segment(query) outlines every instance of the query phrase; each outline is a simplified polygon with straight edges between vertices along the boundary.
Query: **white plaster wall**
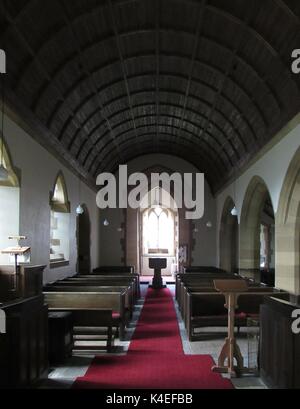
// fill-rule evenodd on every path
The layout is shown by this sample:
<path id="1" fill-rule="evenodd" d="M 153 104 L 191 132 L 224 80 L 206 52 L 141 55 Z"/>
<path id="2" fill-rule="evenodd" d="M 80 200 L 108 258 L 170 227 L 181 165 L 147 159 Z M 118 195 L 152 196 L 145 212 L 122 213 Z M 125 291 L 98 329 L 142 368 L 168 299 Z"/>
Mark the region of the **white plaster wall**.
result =
<path id="1" fill-rule="evenodd" d="M 275 215 L 277 211 L 281 191 L 286 174 L 291 161 L 300 145 L 300 114 L 292 122 L 295 126 L 291 129 L 290 123 L 281 131 L 285 136 L 253 164 L 238 177 L 235 184 L 231 184 L 216 195 L 217 217 L 217 232 L 219 231 L 222 212 L 226 198 L 229 196 L 235 201 L 238 212 L 238 219 L 240 223 L 242 207 L 245 195 L 250 182 L 254 176 L 258 176 L 262 178 L 268 187 Z M 217 261 L 219 262 L 219 238 L 217 233 Z"/>
<path id="2" fill-rule="evenodd" d="M 5 124 L 4 133 L 14 167 L 20 171 L 21 177 L 20 202 L 20 229 L 19 233 L 28 237 L 24 244 L 31 246 L 32 250 L 31 264 L 43 264 L 47 265 L 45 272 L 44 281 L 49 282 L 75 273 L 77 260 L 76 225 L 76 214 L 75 210 L 79 202 L 79 185 L 78 178 L 51 154 L 34 140 L 21 128 L 9 118 L 5 116 Z M 68 266 L 53 269 L 49 269 L 50 212 L 49 199 L 50 192 L 53 188 L 59 169 L 63 172 L 66 182 L 68 194 L 71 205 L 70 228 L 70 262 Z M 99 235 L 100 229 L 99 210 L 96 205 L 96 193 L 83 183 L 81 183 L 81 203 L 85 203 L 89 211 L 91 222 L 91 263 L 93 268 L 99 265 Z"/>
<path id="3" fill-rule="evenodd" d="M 209 185 L 205 182 L 205 213 L 202 219 L 195 220 L 195 226 L 198 231 L 192 234 L 195 241 L 195 248 L 192 255 L 193 259 L 193 265 L 201 265 L 216 266 L 216 203 L 211 193 Z M 125 223 L 123 210 L 117 209 L 108 209 L 101 212 L 101 237 L 106 237 L 101 243 L 101 256 L 100 254 L 101 265 L 106 265 L 121 264 L 121 259 L 123 255 L 119 238 L 124 237 L 117 230 L 123 221 Z M 161 154 L 151 154 L 138 157 L 128 163 L 128 175 L 136 172 L 140 172 L 146 169 L 157 166 L 161 166 L 179 173 L 193 173 L 200 172 L 193 165 L 180 158 L 169 155 Z M 109 220 L 110 226 L 104 228 L 103 223 L 106 217 Z M 208 228 L 206 224 L 210 220 L 212 224 L 212 228 Z"/>
<path id="4" fill-rule="evenodd" d="M 0 250 L 16 245 L 16 241 L 12 241 L 7 238 L 10 236 L 14 236 L 19 234 L 19 211 L 18 213 L 19 205 L 19 189 L 12 187 L 6 187 L 0 186 L 0 227 L 1 231 L 0 238 Z M 10 256 L 5 254 L 0 254 L 0 264 L 4 265 L 9 263 Z"/>

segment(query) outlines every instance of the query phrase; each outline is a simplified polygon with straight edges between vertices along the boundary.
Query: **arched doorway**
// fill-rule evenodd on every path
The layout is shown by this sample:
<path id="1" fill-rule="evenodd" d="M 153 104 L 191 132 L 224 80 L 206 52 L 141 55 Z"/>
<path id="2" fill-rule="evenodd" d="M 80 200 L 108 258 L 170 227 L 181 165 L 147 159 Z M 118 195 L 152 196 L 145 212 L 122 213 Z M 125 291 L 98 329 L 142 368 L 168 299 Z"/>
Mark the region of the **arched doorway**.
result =
<path id="1" fill-rule="evenodd" d="M 276 286 L 290 292 L 299 298 L 300 292 L 300 147 L 291 162 L 284 181 L 280 196 L 278 210 L 276 216 Z"/>
<path id="2" fill-rule="evenodd" d="M 83 213 L 77 216 L 77 252 L 78 250 L 77 272 L 80 274 L 90 274 L 91 270 L 91 259 L 90 255 L 91 241 L 91 225 L 89 213 L 87 206 L 85 204 L 81 204 L 84 211 Z"/>
<path id="3" fill-rule="evenodd" d="M 225 202 L 222 214 L 221 220 L 219 240 L 220 256 L 220 268 L 228 272 L 233 273 L 238 272 L 239 262 L 239 229 L 238 220 L 237 216 L 233 216 L 231 212 L 235 205 L 231 197 L 228 197 Z"/>
<path id="4" fill-rule="evenodd" d="M 149 258 L 158 257 L 162 257 L 167 259 L 167 268 L 163 270 L 163 275 L 172 275 L 178 268 L 177 264 L 178 252 L 178 213 L 176 205 L 173 198 L 166 192 L 158 188 L 153 192 L 148 192 L 143 199 L 140 211 L 140 262 L 142 275 L 153 275 L 153 270 L 149 268 Z M 144 202 L 146 198 L 150 206 L 145 209 Z"/>
<path id="5" fill-rule="evenodd" d="M 133 209 L 128 207 L 125 212 L 125 234 L 124 257 L 126 265 L 132 265 L 139 274 L 143 274 L 143 265 L 142 258 L 143 254 L 142 239 L 142 227 L 141 210 L 147 209 L 147 206 L 143 206 L 139 209 Z M 192 228 L 191 220 L 185 218 L 186 206 L 183 204 L 182 208 L 177 209 L 177 206 L 170 206 L 166 203 L 170 203 L 174 202 L 174 193 L 171 185 L 170 194 L 166 192 L 170 199 L 164 203 L 164 207 L 172 210 L 176 209 L 175 223 L 176 227 L 176 239 L 178 243 L 175 247 L 176 253 L 175 257 L 177 262 L 178 254 L 177 249 L 182 249 L 185 257 L 182 257 L 182 264 L 178 267 L 191 265 L 192 259 L 192 249 L 193 245 Z M 148 182 L 148 191 L 143 192 L 142 198 L 150 194 L 152 188 L 151 183 L 151 174 L 156 173 L 160 174 L 164 172 L 170 175 L 173 171 L 160 165 L 157 165 L 142 171 L 147 176 Z M 153 275 L 153 270 L 148 270 L 149 274 Z"/>
<path id="6" fill-rule="evenodd" d="M 240 274 L 253 279 L 258 282 L 261 282 L 262 271 L 267 270 L 269 271 L 271 266 L 271 259 L 275 252 L 274 237 L 274 213 L 272 203 L 268 189 L 264 181 L 256 175 L 251 181 L 246 192 L 241 213 L 240 228 Z"/>

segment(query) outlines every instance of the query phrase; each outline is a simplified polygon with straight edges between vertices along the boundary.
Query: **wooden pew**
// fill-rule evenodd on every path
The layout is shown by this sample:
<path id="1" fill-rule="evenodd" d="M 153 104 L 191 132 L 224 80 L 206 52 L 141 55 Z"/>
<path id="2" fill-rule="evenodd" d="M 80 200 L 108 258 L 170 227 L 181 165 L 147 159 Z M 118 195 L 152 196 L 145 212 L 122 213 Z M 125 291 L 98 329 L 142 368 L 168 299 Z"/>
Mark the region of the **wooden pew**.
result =
<path id="1" fill-rule="evenodd" d="M 182 307 L 180 313 L 181 311 L 182 318 L 186 326 L 187 326 L 188 316 L 187 307 L 189 300 L 189 294 L 206 293 L 218 293 L 216 289 L 213 287 L 203 287 L 183 286 Z M 258 284 L 252 284 L 254 285 L 248 287 L 248 292 L 255 293 L 269 293 L 280 292 L 280 290 L 277 290 L 272 287 L 269 287 L 261 286 Z"/>
<path id="2" fill-rule="evenodd" d="M 76 344 L 76 341 L 101 341 L 106 340 L 106 348 L 108 352 L 110 352 L 113 344 L 113 336 L 114 338 L 113 328 L 115 325 L 113 318 L 113 309 L 88 309 L 82 310 L 82 308 L 73 309 L 67 310 L 72 312 L 74 325 L 74 351 L 87 350 L 98 350 L 100 346 L 81 346 Z M 67 311 L 65 308 L 64 311 Z"/>
<path id="3" fill-rule="evenodd" d="M 132 266 L 101 266 L 99 267 L 94 269 L 92 273 L 93 274 L 112 274 L 110 275 L 119 274 L 134 274 L 134 267 Z"/>
<path id="4" fill-rule="evenodd" d="M 61 285 L 60 286 L 58 282 L 56 286 L 55 284 L 45 286 L 44 289 L 45 292 L 101 292 L 99 293 L 125 292 L 125 309 L 129 311 L 130 315 L 130 318 L 132 318 L 134 307 L 134 300 L 132 288 L 131 286 L 102 286 L 94 285 L 96 286 L 84 285 L 81 282 L 79 286 L 76 282 L 73 286 L 73 283 L 64 283 L 67 285 Z"/>
<path id="5" fill-rule="evenodd" d="M 216 274 L 212 272 L 202 272 L 200 273 L 183 273 L 176 274 L 175 283 L 175 298 L 179 297 L 179 293 L 180 283 L 182 282 L 186 283 L 191 282 L 206 280 L 211 282 L 215 279 L 240 279 L 241 277 L 235 274 L 226 273 L 218 273 Z"/>
<path id="6" fill-rule="evenodd" d="M 136 296 L 138 300 L 140 297 L 140 282 L 139 275 L 135 274 L 126 275 L 124 274 L 118 275 L 78 275 L 62 280 L 64 281 L 69 280 L 80 281 L 84 281 L 88 280 L 90 282 L 106 282 L 105 286 L 106 285 L 113 285 L 117 282 L 124 282 L 122 283 L 126 284 L 129 282 L 133 282 L 134 284 Z"/>
<path id="7" fill-rule="evenodd" d="M 197 273 L 195 274 L 204 273 L 212 273 L 216 274 L 221 273 L 227 273 L 226 271 L 216 267 L 208 266 L 190 266 L 184 268 L 184 273 Z"/>
<path id="8" fill-rule="evenodd" d="M 182 286 L 188 286 L 192 285 L 202 287 L 213 287 L 214 280 L 219 279 L 240 279 L 239 276 L 226 273 L 222 274 L 218 273 L 217 275 L 213 273 L 205 273 L 207 274 L 201 273 L 200 275 L 192 273 L 194 274 L 178 274 L 176 277 L 176 282 L 175 297 L 177 301 L 180 309 L 182 301 Z"/>
<path id="9" fill-rule="evenodd" d="M 114 287 L 130 287 L 131 289 L 133 301 L 133 306 L 137 301 L 139 297 L 137 293 L 136 283 L 134 281 L 127 279 L 118 279 L 114 280 L 108 279 L 98 279 L 92 280 L 88 279 L 68 278 L 51 284 L 51 285 L 66 286 L 81 286 Z"/>
<path id="10" fill-rule="evenodd" d="M 102 314 L 101 310 L 105 310 L 109 309 L 112 310 L 112 317 L 114 322 L 113 326 L 119 328 L 120 339 L 124 339 L 127 319 L 125 304 L 126 291 L 118 292 L 74 292 L 62 291 L 60 292 L 45 292 L 44 294 L 46 303 L 47 303 L 50 311 L 76 311 L 80 310 L 84 311 L 91 310 L 96 310 L 99 318 L 99 325 L 101 328 L 101 320 Z"/>
<path id="11" fill-rule="evenodd" d="M 197 328 L 206 327 L 224 327 L 228 325 L 228 314 L 224 304 L 225 304 L 225 299 L 224 295 L 217 292 L 208 292 L 196 293 L 188 292 L 187 295 L 188 298 L 185 325 L 186 323 L 186 330 L 190 341 L 200 340 L 203 336 L 203 334 L 195 334 L 194 330 Z M 239 307 L 236 312 L 236 326 L 241 327 L 247 325 L 247 316 L 259 315 L 260 306 L 264 301 L 265 297 L 274 297 L 287 300 L 289 299 L 289 293 L 273 289 L 266 291 L 261 290 L 257 291 L 254 290 L 241 294 L 238 299 L 238 305 Z"/>
<path id="12" fill-rule="evenodd" d="M 44 299 L 43 294 L 29 298 L 16 300 L 2 303 L 0 307 L 6 313 L 6 334 L 0 334 L 0 388 L 26 388 L 31 387 L 36 384 L 42 379 L 47 379 L 48 373 L 48 327 L 47 322 L 48 310 L 44 303 Z"/>
<path id="13" fill-rule="evenodd" d="M 178 299 L 178 307 L 183 317 L 186 309 L 186 294 L 188 291 L 195 292 L 216 292 L 214 285 L 214 281 L 216 278 L 208 280 L 207 279 L 201 280 L 197 280 L 190 282 L 186 283 L 182 282 L 180 284 L 180 293 Z M 266 286 L 258 283 L 250 282 L 246 280 L 248 285 L 249 290 L 253 288 L 258 289 L 264 290 L 268 291 Z M 274 289 L 271 286 L 270 289 Z"/>
<path id="14" fill-rule="evenodd" d="M 300 389 L 300 333 L 296 333 L 291 330 L 292 324 L 294 320 L 292 316 L 293 311 L 300 309 L 300 304 L 295 304 L 270 297 L 269 296 L 261 307 L 260 340 L 260 376 L 267 386 L 272 389 Z"/>

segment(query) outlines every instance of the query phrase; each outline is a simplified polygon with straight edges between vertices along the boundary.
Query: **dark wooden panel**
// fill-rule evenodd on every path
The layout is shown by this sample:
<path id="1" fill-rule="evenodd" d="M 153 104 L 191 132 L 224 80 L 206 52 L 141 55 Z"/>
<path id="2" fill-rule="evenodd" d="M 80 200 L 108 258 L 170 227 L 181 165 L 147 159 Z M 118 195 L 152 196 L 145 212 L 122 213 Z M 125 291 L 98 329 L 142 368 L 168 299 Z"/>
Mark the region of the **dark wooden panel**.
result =
<path id="1" fill-rule="evenodd" d="M 0 334 L 0 387 L 24 387 L 32 385 L 41 379 L 47 377 L 48 373 L 48 308 L 44 304 L 44 300 L 43 295 L 22 300 L 18 300 L 5 304 L 1 308 L 6 312 L 7 328 L 6 334 Z"/>
<path id="2" fill-rule="evenodd" d="M 292 324 L 292 312 L 295 308 L 299 308 L 296 305 L 271 298 L 266 298 L 265 303 L 261 307 L 261 336 L 260 349 L 261 377 L 267 385 L 273 388 L 300 388 L 300 334 L 297 335 L 293 333 L 291 328 Z"/>

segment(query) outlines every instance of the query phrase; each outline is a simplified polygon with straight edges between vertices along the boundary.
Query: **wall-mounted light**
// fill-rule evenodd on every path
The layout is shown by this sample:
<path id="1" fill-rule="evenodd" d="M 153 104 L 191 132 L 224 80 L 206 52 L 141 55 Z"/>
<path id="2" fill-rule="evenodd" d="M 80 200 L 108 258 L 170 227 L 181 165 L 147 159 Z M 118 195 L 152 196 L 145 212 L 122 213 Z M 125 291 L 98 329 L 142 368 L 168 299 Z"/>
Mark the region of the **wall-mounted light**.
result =
<path id="1" fill-rule="evenodd" d="M 84 210 L 82 206 L 80 205 L 78 205 L 76 209 L 76 214 L 78 215 L 82 215 L 84 212 Z"/>
<path id="2" fill-rule="evenodd" d="M 211 221 L 208 221 L 206 224 L 206 225 L 208 228 L 212 228 L 212 226 L 213 226 Z"/>
<path id="3" fill-rule="evenodd" d="M 106 218 L 103 223 L 103 224 L 105 227 L 109 226 L 109 222 Z"/>
<path id="4" fill-rule="evenodd" d="M 235 206 L 234 206 L 232 210 L 231 211 L 231 215 L 235 217 L 238 216 L 238 212 Z"/>
<path id="5" fill-rule="evenodd" d="M 120 228 L 117 228 L 117 230 L 119 233 L 123 232 L 123 231 L 122 227 L 118 227 Z"/>

